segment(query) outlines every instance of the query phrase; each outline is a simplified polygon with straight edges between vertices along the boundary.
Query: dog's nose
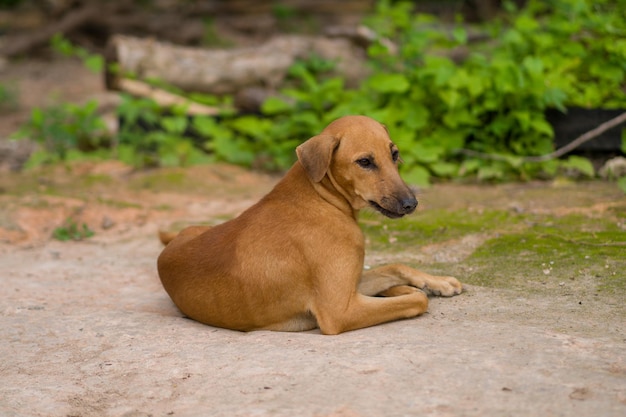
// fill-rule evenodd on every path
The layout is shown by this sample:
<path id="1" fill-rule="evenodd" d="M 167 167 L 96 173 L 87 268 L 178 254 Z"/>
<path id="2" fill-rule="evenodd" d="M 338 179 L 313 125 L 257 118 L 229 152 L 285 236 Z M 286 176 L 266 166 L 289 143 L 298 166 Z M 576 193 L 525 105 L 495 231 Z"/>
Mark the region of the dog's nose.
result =
<path id="1" fill-rule="evenodd" d="M 416 198 L 412 196 L 413 197 L 406 198 L 404 199 L 400 202 L 404 213 L 410 213 L 414 211 L 418 204 L 418 202 Z"/>

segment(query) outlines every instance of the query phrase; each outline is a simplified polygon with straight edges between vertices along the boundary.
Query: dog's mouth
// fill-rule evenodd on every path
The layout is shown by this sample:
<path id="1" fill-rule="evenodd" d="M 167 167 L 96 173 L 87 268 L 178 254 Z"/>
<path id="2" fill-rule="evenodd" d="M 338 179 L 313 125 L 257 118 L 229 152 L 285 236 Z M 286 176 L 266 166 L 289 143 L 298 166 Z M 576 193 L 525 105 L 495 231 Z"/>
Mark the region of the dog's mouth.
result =
<path id="1" fill-rule="evenodd" d="M 406 213 L 400 213 L 388 210 L 377 203 L 373 201 L 369 200 L 368 202 L 370 205 L 372 207 L 379 212 L 389 218 L 395 219 L 403 217 Z"/>

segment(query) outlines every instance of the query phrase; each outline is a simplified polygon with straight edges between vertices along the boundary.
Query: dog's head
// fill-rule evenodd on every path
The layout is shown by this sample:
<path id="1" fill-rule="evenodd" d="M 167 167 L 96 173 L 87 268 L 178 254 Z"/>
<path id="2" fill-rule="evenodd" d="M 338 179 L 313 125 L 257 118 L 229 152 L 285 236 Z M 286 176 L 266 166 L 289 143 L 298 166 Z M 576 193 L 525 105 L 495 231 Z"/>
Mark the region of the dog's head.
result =
<path id="1" fill-rule="evenodd" d="M 401 178 L 398 172 L 399 150 L 390 138 L 385 126 L 370 118 L 363 116 L 345 116 L 331 123 L 318 135 L 301 144 L 296 150 L 298 159 L 312 182 L 318 183 L 327 177 L 334 188 L 346 198 L 354 210 L 371 206 L 389 218 L 397 218 L 413 212 L 418 204 L 415 196 Z"/>

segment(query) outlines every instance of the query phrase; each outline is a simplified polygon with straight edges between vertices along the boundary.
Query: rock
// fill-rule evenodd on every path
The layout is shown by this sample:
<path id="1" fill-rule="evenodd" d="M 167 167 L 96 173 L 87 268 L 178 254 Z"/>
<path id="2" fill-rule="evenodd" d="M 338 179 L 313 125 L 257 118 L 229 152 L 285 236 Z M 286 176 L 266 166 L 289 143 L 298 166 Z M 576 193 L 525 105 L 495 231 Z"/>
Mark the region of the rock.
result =
<path id="1" fill-rule="evenodd" d="M 21 140 L 17 141 L 13 140 L 0 140 L 0 172 L 13 171 L 19 171 L 35 149 L 37 144 L 29 140 Z"/>
<path id="2" fill-rule="evenodd" d="M 605 179 L 615 179 L 626 176 L 626 158 L 622 157 L 616 157 L 607 161 L 599 171 L 600 176 Z"/>

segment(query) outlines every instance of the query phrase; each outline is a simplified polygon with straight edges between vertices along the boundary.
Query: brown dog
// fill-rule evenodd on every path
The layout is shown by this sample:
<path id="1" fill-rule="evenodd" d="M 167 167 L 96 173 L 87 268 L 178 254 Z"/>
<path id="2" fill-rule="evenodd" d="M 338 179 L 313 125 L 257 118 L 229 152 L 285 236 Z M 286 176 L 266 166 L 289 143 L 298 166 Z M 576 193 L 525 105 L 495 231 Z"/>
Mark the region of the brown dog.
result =
<path id="1" fill-rule="evenodd" d="M 265 329 L 283 331 L 301 331 L 319 327 L 324 334 L 334 334 L 422 314 L 427 310 L 428 300 L 423 290 L 436 295 L 451 296 L 461 293 L 463 287 L 455 278 L 433 276 L 402 265 L 390 265 L 363 272 L 364 238 L 357 222 L 358 210 L 370 206 L 392 219 L 414 212 L 418 201 L 397 173 L 398 151 L 383 125 L 365 116 L 347 116 L 334 121 L 318 135 L 296 148 L 298 160 L 271 192 L 237 218 L 214 227 L 190 227 L 184 230 L 167 245 L 158 259 L 158 271 L 164 287 L 178 308 L 190 318 L 214 326 L 245 331 Z"/>

